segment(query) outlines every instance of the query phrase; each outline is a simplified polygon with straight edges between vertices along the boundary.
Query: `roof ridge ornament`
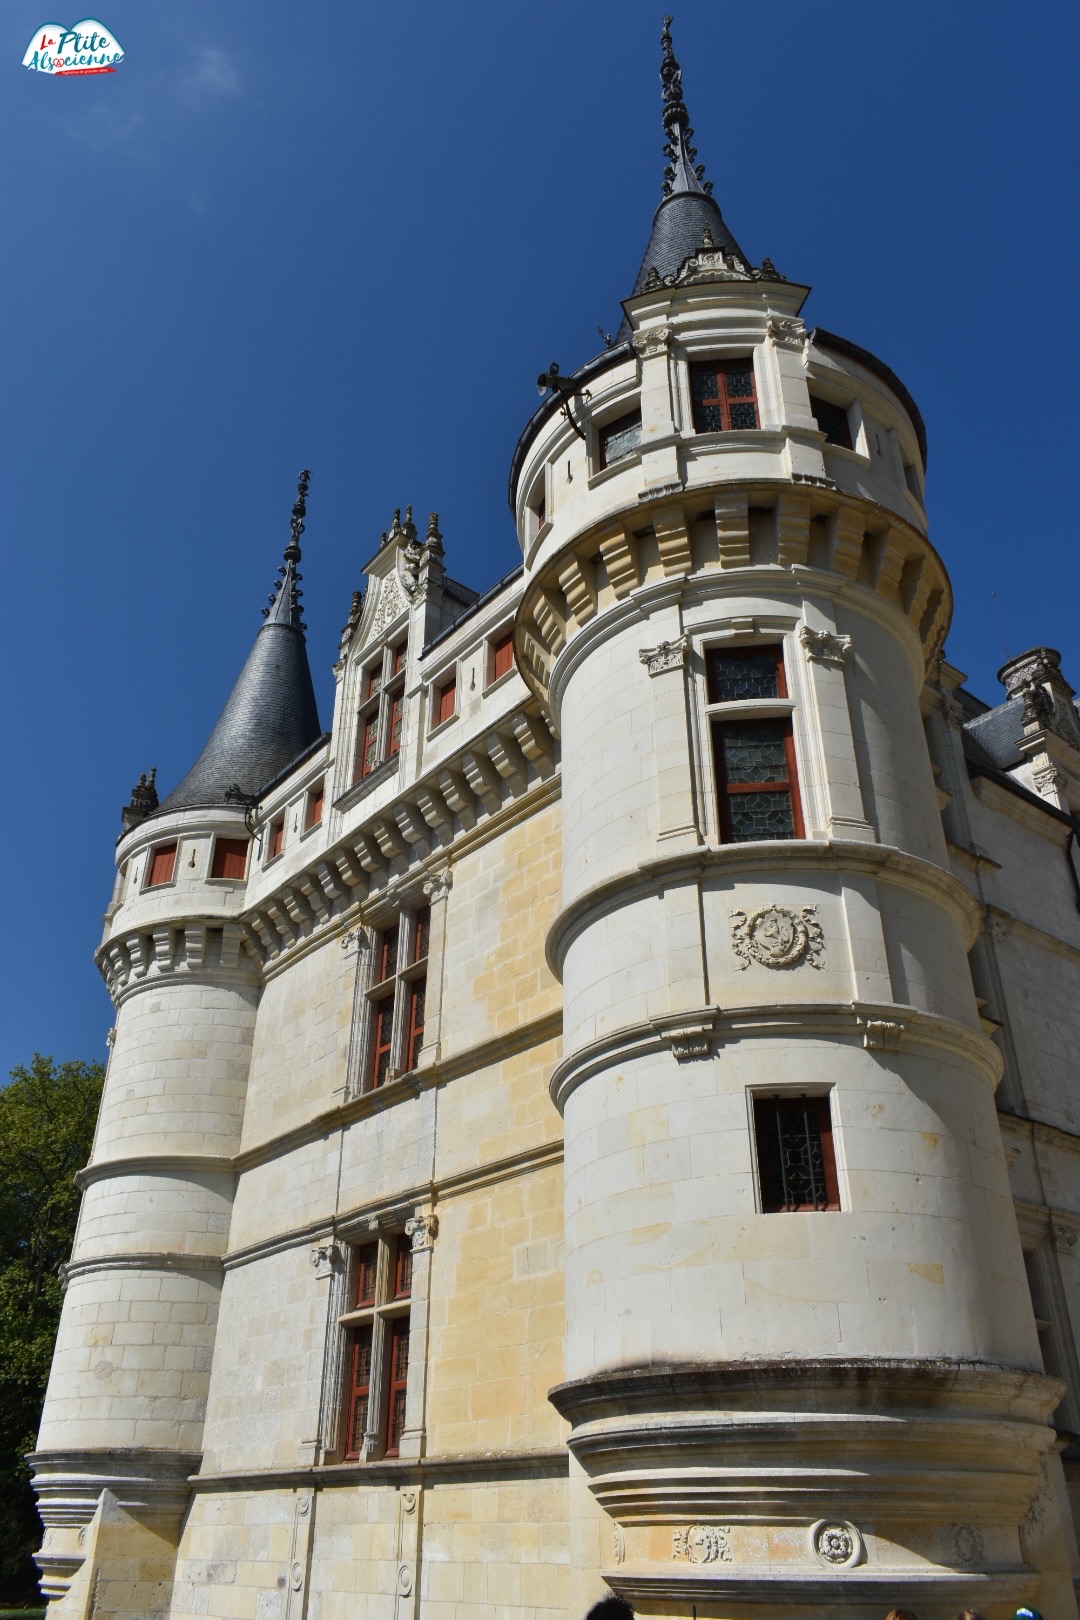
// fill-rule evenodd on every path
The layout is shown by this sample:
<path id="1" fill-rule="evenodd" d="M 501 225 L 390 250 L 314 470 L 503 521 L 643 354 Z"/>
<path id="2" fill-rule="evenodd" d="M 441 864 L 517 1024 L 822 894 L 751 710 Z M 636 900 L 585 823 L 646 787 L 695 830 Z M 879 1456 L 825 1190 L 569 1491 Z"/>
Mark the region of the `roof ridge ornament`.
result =
<path id="1" fill-rule="evenodd" d="M 696 163 L 697 151 L 691 143 L 694 133 L 682 92 L 682 69 L 674 55 L 671 28 L 673 16 L 664 16 L 661 35 L 662 59 L 660 73 L 664 106 L 662 117 L 666 140 L 662 151 L 669 161 L 664 173 L 663 194 L 665 198 L 680 193 L 712 194 L 712 182 L 704 179 L 704 165 Z"/>

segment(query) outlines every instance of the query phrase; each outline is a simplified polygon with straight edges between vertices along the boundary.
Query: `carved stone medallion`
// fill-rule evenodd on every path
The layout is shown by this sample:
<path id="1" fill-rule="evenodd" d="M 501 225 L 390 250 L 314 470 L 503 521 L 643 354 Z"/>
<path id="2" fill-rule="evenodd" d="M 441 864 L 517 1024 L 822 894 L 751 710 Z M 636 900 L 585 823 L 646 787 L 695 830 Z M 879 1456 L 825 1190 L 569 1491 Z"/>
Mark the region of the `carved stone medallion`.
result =
<path id="1" fill-rule="evenodd" d="M 984 1545 L 981 1533 L 970 1525 L 961 1524 L 954 1527 L 952 1538 L 954 1555 L 957 1563 L 962 1566 L 967 1567 L 981 1563 L 984 1556 Z"/>
<path id="2" fill-rule="evenodd" d="M 673 1534 L 673 1559 L 701 1565 L 717 1561 L 731 1561 L 731 1553 L 728 1538 L 729 1532 L 727 1527 L 712 1526 L 698 1524 L 675 1530 Z"/>
<path id="3" fill-rule="evenodd" d="M 748 914 L 740 909 L 731 912 L 731 934 L 733 951 L 739 960 L 737 966 L 744 969 L 752 963 L 776 969 L 794 967 L 805 961 L 816 968 L 821 968 L 824 951 L 824 937 L 816 916 L 816 906 L 802 906 L 800 913 L 778 905 L 767 905 Z"/>
<path id="4" fill-rule="evenodd" d="M 826 1566 L 833 1569 L 850 1568 L 860 1561 L 863 1549 L 862 1537 L 856 1527 L 848 1522 L 821 1520 L 811 1526 L 809 1534 L 810 1545 L 817 1558 Z"/>

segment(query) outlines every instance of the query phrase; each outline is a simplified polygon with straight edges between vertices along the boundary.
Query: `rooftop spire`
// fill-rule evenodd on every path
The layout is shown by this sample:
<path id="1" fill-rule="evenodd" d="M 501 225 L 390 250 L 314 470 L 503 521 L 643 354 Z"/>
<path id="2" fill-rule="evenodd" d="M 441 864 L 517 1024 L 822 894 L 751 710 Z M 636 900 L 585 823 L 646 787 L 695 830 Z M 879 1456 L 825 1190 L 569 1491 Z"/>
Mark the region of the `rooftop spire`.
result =
<path id="1" fill-rule="evenodd" d="M 318 739 L 320 728 L 301 615 L 298 563 L 301 559 L 300 539 L 304 532 L 310 473 L 306 468 L 300 474 L 279 581 L 263 611 L 265 621 L 206 744 L 194 765 L 160 807 L 165 811 L 225 804 L 227 791 L 238 789 L 245 795 L 254 795 Z"/>
<path id="2" fill-rule="evenodd" d="M 693 133 L 682 91 L 682 69 L 674 54 L 671 30 L 672 16 L 663 18 L 661 77 L 663 102 L 664 152 L 669 161 L 664 176 L 663 195 L 654 217 L 651 236 L 633 288 L 632 297 L 641 292 L 654 269 L 661 278 L 676 274 L 684 262 L 701 248 L 706 229 L 715 248 L 749 263 L 726 224 L 711 193 L 712 183 L 704 180 L 704 166 L 696 163 L 697 152 L 691 143 Z M 625 317 L 617 337 L 624 339 L 631 329 Z"/>
<path id="3" fill-rule="evenodd" d="M 665 198 L 681 192 L 711 195 L 713 182 L 704 180 L 704 165 L 695 165 L 697 151 L 690 143 L 694 133 L 689 121 L 689 114 L 682 96 L 682 70 L 674 54 L 670 26 L 674 17 L 664 16 L 661 38 L 663 56 L 660 73 L 663 89 L 663 125 L 667 138 L 663 151 L 669 162 L 664 175 L 663 193 Z"/>

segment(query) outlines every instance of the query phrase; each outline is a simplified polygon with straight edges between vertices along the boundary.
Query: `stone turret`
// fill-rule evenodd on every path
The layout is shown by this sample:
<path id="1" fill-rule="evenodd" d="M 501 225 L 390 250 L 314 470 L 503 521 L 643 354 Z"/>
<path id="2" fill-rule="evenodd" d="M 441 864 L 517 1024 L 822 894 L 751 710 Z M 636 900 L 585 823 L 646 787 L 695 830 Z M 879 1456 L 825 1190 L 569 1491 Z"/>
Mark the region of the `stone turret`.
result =
<path id="1" fill-rule="evenodd" d="M 963 1601 L 1015 1605 L 1042 1571 L 1044 1607 L 1074 1614 L 1051 1415 L 1061 1386 L 1044 1376 L 994 1105 L 1000 1054 L 981 1030 L 966 956 L 980 929 L 979 907 L 951 875 L 919 704 L 950 619 L 950 582 L 927 537 L 922 495 L 926 437 L 915 405 L 890 370 L 854 344 L 803 326 L 804 287 L 746 259 L 729 235 L 706 224 L 678 261 L 647 263 L 625 308 L 624 340 L 557 386 L 519 441 L 510 488 L 528 581 L 515 625 L 517 659 L 562 742 L 564 898 L 547 953 L 565 988 L 564 1056 L 550 1083 L 565 1124 L 566 1380 L 551 1396 L 571 1425 L 570 1448 L 611 1523 L 606 1581 L 640 1613 L 814 1615 L 853 1603 L 868 1613 L 901 1601 L 936 1616 Z M 665 121 L 675 167 L 658 221 L 687 205 L 716 210 L 685 155 L 687 121 L 665 29 Z"/>
<path id="2" fill-rule="evenodd" d="M 97 958 L 117 1010 L 111 1055 L 91 1161 L 79 1177 L 84 1193 L 34 1467 L 46 1537 L 39 1559 L 45 1593 L 81 1614 L 92 1569 L 96 1612 L 124 1614 L 124 1582 L 166 1592 L 191 1474 L 198 1466 L 229 1225 L 253 1031 L 261 987 L 260 951 L 249 949 L 241 915 L 250 847 L 249 804 L 277 771 L 320 735 L 299 610 L 296 572 L 307 482 L 303 474 L 281 576 L 255 643 L 205 750 L 177 788 L 158 807 L 153 775 L 136 786 L 116 851 L 118 879 Z"/>

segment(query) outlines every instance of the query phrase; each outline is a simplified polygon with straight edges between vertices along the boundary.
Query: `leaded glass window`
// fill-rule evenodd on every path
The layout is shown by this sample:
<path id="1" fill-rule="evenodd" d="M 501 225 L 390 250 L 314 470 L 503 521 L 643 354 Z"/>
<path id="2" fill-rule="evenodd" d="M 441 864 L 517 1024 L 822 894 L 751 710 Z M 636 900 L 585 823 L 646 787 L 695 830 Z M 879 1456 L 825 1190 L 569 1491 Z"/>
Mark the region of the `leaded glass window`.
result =
<path id="1" fill-rule="evenodd" d="M 641 411 L 633 411 L 601 427 L 600 432 L 600 467 L 608 467 L 634 454 L 640 446 L 641 434 Z"/>
<path id="2" fill-rule="evenodd" d="M 755 1097 L 754 1112 L 762 1212 L 826 1211 L 840 1209 L 832 1136 L 830 1105 L 828 1096 Z"/>
<path id="3" fill-rule="evenodd" d="M 802 837 L 802 831 L 795 791 L 795 775 L 790 721 L 785 719 L 714 721 L 714 748 L 724 841 L 734 842 Z"/>
<path id="4" fill-rule="evenodd" d="M 706 654 L 707 694 L 709 703 L 727 702 L 757 698 L 786 697 L 782 653 L 778 646 L 757 646 L 737 648 L 713 648 Z"/>
<path id="5" fill-rule="evenodd" d="M 696 432 L 755 429 L 759 426 L 756 403 L 756 392 L 752 359 L 748 357 L 694 362 L 689 366 L 694 427 Z"/>
<path id="6" fill-rule="evenodd" d="M 405 1427 L 413 1260 L 411 1239 L 403 1233 L 387 1233 L 356 1248 L 351 1258 L 348 1308 L 338 1319 L 346 1337 L 347 1350 L 343 1444 L 344 1456 L 367 1460 L 398 1454 Z"/>

